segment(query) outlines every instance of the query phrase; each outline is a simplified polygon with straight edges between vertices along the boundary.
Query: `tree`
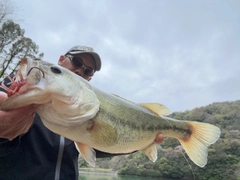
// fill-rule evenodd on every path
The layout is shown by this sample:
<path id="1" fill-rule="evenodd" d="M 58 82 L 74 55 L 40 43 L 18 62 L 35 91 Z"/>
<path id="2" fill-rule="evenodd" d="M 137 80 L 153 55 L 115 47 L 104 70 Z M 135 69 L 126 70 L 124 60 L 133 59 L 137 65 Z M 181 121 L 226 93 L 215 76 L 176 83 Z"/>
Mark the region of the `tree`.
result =
<path id="1" fill-rule="evenodd" d="M 36 59 L 40 59 L 43 57 L 43 53 L 39 53 L 38 48 L 38 46 L 31 39 L 24 36 L 25 30 L 21 29 L 19 24 L 15 23 L 13 20 L 7 19 L 7 16 L 12 12 L 9 7 L 1 2 L 0 3 L 0 26 L 1 24 L 0 33 L 0 79 L 4 78 L 5 75 L 15 73 L 21 59 L 25 57 L 27 58 Z"/>
<path id="2" fill-rule="evenodd" d="M 7 19 L 9 16 L 13 15 L 14 9 L 12 5 L 11 7 L 11 2 L 8 0 L 0 0 L 0 23 Z"/>

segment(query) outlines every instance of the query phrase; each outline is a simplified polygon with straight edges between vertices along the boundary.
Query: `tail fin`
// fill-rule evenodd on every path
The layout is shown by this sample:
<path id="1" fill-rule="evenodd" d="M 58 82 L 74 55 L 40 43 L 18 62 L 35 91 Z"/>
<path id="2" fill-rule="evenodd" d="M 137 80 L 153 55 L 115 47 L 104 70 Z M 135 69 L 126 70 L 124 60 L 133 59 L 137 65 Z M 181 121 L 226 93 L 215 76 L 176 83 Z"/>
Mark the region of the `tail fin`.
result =
<path id="1" fill-rule="evenodd" d="M 208 146 L 216 142 L 220 136 L 221 132 L 219 128 L 213 125 L 206 123 L 194 122 L 186 121 L 192 131 L 192 133 L 190 137 L 182 139 L 178 139 L 186 152 L 192 161 L 197 165 L 201 167 L 204 167 L 207 163 L 208 150 Z"/>

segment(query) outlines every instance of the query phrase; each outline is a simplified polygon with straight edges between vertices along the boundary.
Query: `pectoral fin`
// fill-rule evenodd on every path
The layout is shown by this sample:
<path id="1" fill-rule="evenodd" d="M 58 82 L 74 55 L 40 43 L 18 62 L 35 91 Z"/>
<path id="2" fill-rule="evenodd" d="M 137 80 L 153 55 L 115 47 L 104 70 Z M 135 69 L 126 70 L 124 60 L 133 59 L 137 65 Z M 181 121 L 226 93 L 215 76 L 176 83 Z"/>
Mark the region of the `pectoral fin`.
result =
<path id="1" fill-rule="evenodd" d="M 75 144 L 77 149 L 85 160 L 87 162 L 92 166 L 95 167 L 96 158 L 96 154 L 93 148 L 90 147 L 86 145 L 81 143 L 75 142 Z"/>
<path id="2" fill-rule="evenodd" d="M 148 156 L 151 161 L 155 162 L 157 159 L 157 153 L 156 144 L 152 143 L 154 144 L 152 144 L 146 148 L 142 150 L 141 150 L 144 154 Z"/>

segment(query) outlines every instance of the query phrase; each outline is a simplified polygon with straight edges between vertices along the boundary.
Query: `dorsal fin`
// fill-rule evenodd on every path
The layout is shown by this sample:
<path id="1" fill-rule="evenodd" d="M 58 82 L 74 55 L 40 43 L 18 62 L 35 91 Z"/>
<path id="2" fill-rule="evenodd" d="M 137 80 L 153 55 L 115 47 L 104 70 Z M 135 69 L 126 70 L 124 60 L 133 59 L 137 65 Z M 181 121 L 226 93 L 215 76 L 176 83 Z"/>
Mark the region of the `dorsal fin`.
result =
<path id="1" fill-rule="evenodd" d="M 155 114 L 161 116 L 163 115 L 164 116 L 170 115 L 172 113 L 168 108 L 161 104 L 155 103 L 139 103 L 141 104 L 137 104 L 149 110 Z M 115 95 L 113 96 L 117 97 L 128 102 L 135 104 L 135 103 L 124 98 L 118 95 L 114 94 L 111 95 Z"/>
<path id="2" fill-rule="evenodd" d="M 167 108 L 163 105 L 162 104 L 154 103 L 140 103 L 139 105 L 149 110 L 157 115 L 162 116 L 162 115 L 166 116 L 171 114 L 172 112 Z"/>

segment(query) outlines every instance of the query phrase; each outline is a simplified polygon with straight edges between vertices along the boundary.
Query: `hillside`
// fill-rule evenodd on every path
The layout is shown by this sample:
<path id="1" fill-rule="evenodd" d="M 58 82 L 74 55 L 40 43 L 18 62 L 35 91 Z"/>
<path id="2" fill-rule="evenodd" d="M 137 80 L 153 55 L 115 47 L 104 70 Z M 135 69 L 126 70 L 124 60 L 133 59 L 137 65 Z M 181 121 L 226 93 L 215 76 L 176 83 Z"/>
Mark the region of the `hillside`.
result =
<path id="1" fill-rule="evenodd" d="M 127 174 L 143 176 L 163 177 L 173 179 L 193 179 L 193 175 L 195 179 L 208 180 L 226 180 L 224 179 L 233 180 L 240 180 L 240 100 L 238 101 L 230 102 L 214 103 L 204 107 L 196 108 L 190 111 L 180 112 L 175 112 L 170 116 L 176 119 L 211 123 L 221 128 L 222 133 L 220 139 L 214 144 L 209 147 L 208 163 L 204 168 L 200 168 L 191 162 L 186 154 L 182 152 L 177 140 L 170 138 L 165 138 L 165 141 L 158 148 L 158 160 L 153 164 L 145 155 L 140 152 L 137 152 L 130 155 L 118 156 L 112 158 L 100 159 L 97 160 L 97 167 L 102 168 L 111 169 L 120 174 Z M 80 167 L 87 167 L 87 164 L 80 157 L 79 163 Z"/>

